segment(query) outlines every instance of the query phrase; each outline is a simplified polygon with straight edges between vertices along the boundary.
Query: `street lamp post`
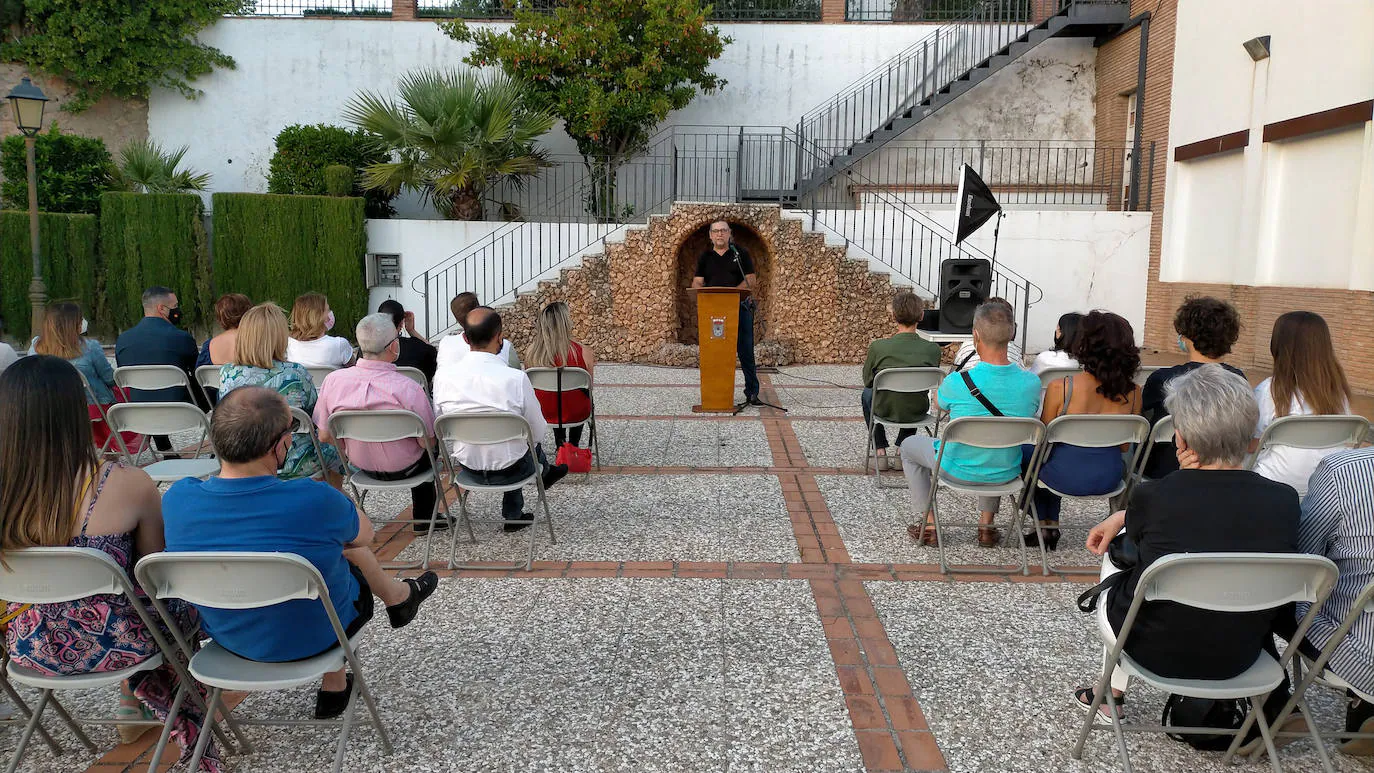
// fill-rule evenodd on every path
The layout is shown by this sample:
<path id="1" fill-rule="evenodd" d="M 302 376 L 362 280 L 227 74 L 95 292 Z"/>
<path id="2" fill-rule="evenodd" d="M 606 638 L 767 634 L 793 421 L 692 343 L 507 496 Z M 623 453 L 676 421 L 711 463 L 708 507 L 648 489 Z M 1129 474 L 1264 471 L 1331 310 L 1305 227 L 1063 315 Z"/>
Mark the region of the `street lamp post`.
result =
<path id="1" fill-rule="evenodd" d="M 29 293 L 32 308 L 31 321 L 31 336 L 40 334 L 47 301 L 47 291 L 42 275 L 38 210 L 35 138 L 41 128 L 45 104 L 48 100 L 39 88 L 33 85 L 26 76 L 7 96 L 12 108 L 15 125 L 25 137 L 31 249 L 33 273 Z"/>

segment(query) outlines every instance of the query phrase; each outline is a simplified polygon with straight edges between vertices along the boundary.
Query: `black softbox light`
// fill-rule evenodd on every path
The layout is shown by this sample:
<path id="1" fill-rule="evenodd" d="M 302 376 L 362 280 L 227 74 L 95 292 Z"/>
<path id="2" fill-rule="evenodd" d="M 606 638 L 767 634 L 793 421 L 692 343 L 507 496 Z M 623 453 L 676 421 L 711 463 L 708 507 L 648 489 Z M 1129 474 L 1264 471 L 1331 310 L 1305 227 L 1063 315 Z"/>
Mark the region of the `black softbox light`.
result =
<path id="1" fill-rule="evenodd" d="M 960 170 L 960 179 L 958 188 L 955 229 L 954 227 L 956 246 L 1002 210 L 1000 205 L 985 182 L 968 164 L 963 164 Z"/>

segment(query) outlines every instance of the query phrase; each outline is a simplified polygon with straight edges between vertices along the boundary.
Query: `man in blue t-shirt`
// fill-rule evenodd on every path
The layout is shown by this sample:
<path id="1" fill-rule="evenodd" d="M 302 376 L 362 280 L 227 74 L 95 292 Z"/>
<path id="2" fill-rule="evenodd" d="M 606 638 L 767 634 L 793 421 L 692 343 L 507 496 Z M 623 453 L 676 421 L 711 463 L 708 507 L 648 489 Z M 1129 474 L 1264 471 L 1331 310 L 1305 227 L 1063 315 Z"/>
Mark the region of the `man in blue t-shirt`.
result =
<path id="1" fill-rule="evenodd" d="M 937 393 L 938 406 L 949 411 L 949 419 L 997 415 L 984 404 L 984 400 L 1005 417 L 1032 417 L 1037 413 L 1041 386 L 1038 377 L 1008 359 L 1008 345 L 1015 332 L 1015 323 L 1009 308 L 1002 303 L 985 302 L 975 310 L 972 338 L 981 362 L 961 374 L 952 374 L 944 379 Z M 953 443 L 942 460 L 943 476 L 956 482 L 977 483 L 1004 483 L 1015 479 L 1020 473 L 1022 453 L 1020 448 L 982 449 Z M 901 456 L 914 507 L 918 513 L 928 505 L 932 482 L 932 475 L 939 453 L 940 441 L 919 435 L 910 437 L 901 444 Z M 992 525 L 1001 501 L 999 497 L 979 497 L 980 519 L 978 542 L 985 547 L 997 546 L 1001 533 Z M 926 512 L 926 527 L 911 525 L 908 532 L 927 546 L 936 544 L 933 514 Z M 982 401 L 970 391 L 965 374 L 981 395 Z"/>
<path id="2" fill-rule="evenodd" d="M 326 484 L 308 479 L 280 480 L 276 474 L 292 442 L 292 416 L 280 393 L 259 386 L 235 389 L 220 400 L 212 420 L 211 439 L 222 466 L 220 475 L 204 481 L 188 478 L 175 483 L 162 499 L 167 552 L 252 551 L 295 553 L 319 569 L 340 622 L 351 639 L 373 615 L 373 594 L 385 603 L 392 628 L 406 626 L 415 616 L 421 603 L 437 588 L 437 574 L 427 571 L 419 578 L 400 581 L 385 573 L 369 547 L 374 537 L 371 524 L 345 495 Z M 206 632 L 220 645 L 242 657 L 263 662 L 285 662 L 306 659 L 338 647 L 338 639 L 319 600 L 292 600 L 268 608 L 239 610 L 198 607 Z M 315 718 L 325 719 L 341 715 L 347 705 L 353 678 L 342 669 L 325 676 L 316 701 Z"/>

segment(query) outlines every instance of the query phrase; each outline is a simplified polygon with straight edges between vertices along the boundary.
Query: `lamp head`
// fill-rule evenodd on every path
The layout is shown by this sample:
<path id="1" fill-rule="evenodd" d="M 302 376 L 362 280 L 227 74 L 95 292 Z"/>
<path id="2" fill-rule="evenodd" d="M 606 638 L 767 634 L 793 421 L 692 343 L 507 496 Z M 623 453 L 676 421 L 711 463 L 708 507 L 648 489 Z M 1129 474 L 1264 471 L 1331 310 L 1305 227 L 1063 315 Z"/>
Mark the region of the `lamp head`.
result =
<path id="1" fill-rule="evenodd" d="M 1257 62 L 1270 57 L 1270 43 L 1271 37 L 1268 35 L 1262 35 L 1243 42 L 1243 46 L 1251 58 Z"/>
<path id="2" fill-rule="evenodd" d="M 35 136 L 41 128 L 45 104 L 48 99 L 38 87 L 34 85 L 28 77 L 24 77 L 19 85 L 13 88 L 7 97 L 11 105 L 16 126 L 25 136 Z"/>

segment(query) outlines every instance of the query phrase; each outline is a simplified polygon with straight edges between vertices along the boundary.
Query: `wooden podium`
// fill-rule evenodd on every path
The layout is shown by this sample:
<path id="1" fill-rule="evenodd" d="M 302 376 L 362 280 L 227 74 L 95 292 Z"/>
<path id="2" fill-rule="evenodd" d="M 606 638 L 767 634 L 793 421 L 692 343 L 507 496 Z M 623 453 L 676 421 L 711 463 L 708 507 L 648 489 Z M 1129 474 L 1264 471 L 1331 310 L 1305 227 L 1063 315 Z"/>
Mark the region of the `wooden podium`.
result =
<path id="1" fill-rule="evenodd" d="M 695 288 L 697 303 L 701 404 L 693 406 L 693 412 L 733 412 L 735 408 L 734 399 L 734 378 L 737 347 L 740 302 L 750 294 L 746 289 L 719 287 Z"/>

